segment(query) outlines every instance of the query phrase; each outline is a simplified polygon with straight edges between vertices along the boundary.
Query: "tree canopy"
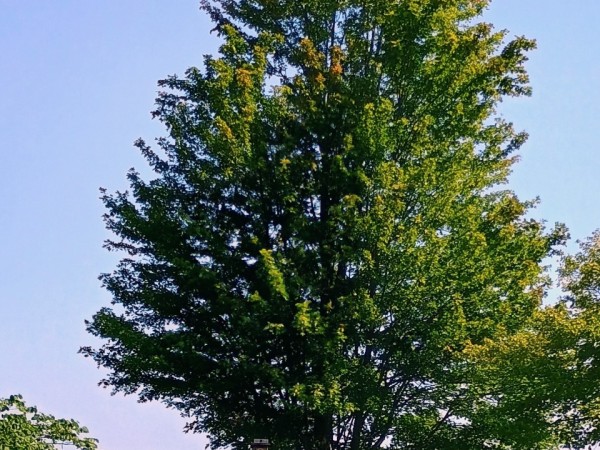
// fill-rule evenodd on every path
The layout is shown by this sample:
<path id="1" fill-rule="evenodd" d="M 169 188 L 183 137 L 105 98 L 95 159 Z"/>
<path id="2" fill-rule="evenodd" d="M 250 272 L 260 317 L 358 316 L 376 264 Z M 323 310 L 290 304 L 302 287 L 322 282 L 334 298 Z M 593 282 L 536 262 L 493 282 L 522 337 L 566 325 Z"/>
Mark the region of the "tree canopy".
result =
<path id="1" fill-rule="evenodd" d="M 479 19 L 487 0 L 284 0 L 219 0 L 203 3 L 223 41 L 218 57 L 206 56 L 203 68 L 191 67 L 184 76 L 163 79 L 154 116 L 165 124 L 168 134 L 153 148 L 140 139 L 136 144 L 156 175 L 147 181 L 135 170 L 129 171 L 130 192 L 103 193 L 106 227 L 115 235 L 105 246 L 124 255 L 115 270 L 100 277 L 115 305 L 98 311 L 87 330 L 105 340 L 103 347 L 82 350 L 110 371 L 103 384 L 146 400 L 160 400 L 190 417 L 189 430 L 208 433 L 213 448 L 245 448 L 252 437 L 269 437 L 277 449 L 331 450 L 404 449 L 436 450 L 551 448 L 588 439 L 568 419 L 574 409 L 567 393 L 549 400 L 547 389 L 535 382 L 541 364 L 548 383 L 565 382 L 572 351 L 581 341 L 569 324 L 587 320 L 566 303 L 546 310 L 540 306 L 549 281 L 543 262 L 565 240 L 566 232 L 561 224 L 549 230 L 527 214 L 534 202 L 520 200 L 504 185 L 526 136 L 496 112 L 502 98 L 530 94 L 524 63 L 535 42 L 523 37 L 512 38 Z"/>
<path id="2" fill-rule="evenodd" d="M 77 421 L 70 419 L 58 419 L 51 415 L 39 412 L 35 407 L 27 406 L 20 395 L 13 395 L 7 398 L 0 398 L 0 450 L 54 450 L 60 445 L 62 449 L 66 445 L 81 450 L 97 450 L 97 441 L 90 437 L 86 436 L 88 432 L 87 428 L 80 425 Z"/>

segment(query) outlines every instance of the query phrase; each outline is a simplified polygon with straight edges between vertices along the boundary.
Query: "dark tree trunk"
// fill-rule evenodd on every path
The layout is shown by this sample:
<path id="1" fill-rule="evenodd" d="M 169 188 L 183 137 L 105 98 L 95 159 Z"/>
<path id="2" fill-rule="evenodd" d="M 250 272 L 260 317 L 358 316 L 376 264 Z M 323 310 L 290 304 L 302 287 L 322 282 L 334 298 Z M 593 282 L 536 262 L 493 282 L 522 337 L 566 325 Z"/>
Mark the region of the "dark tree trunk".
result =
<path id="1" fill-rule="evenodd" d="M 315 450 L 331 450 L 331 417 L 323 415 L 317 417 L 315 424 L 314 433 L 315 437 Z"/>

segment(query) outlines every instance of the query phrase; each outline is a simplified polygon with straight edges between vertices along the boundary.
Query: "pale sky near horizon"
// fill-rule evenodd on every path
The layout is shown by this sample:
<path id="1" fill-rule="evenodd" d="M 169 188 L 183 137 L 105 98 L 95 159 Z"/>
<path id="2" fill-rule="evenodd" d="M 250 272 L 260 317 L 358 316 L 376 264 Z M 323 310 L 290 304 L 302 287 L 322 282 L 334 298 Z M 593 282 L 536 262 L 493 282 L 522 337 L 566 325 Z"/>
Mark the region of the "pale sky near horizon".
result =
<path id="1" fill-rule="evenodd" d="M 60 417 L 73 417 L 88 426 L 103 450 L 188 450 L 205 448 L 202 436 L 182 434 L 183 418 L 159 404 L 137 404 L 134 397 L 110 396 L 108 391 L 95 386 L 103 374 L 92 362 L 77 354 L 78 347 L 96 343 L 85 331 L 83 321 L 111 300 L 96 280 L 99 273 L 112 270 L 117 256 L 100 248 L 107 235 L 100 217 L 104 211 L 97 195 L 100 186 L 113 190 L 125 188 L 125 172 L 132 166 L 144 171 L 146 166 L 131 144 L 140 135 L 148 141 L 164 133 L 161 125 L 150 119 L 158 79 L 202 63 L 202 54 L 216 52 L 217 39 L 208 33 L 212 26 L 198 9 L 198 0 L 105 0 L 96 2 L 77 0 L 0 0 L 0 53 L 2 57 L 0 113 L 0 397 L 20 392 L 28 402 Z M 502 109 L 504 115 L 531 135 L 509 185 L 523 198 L 541 197 L 542 202 L 532 216 L 567 223 L 574 239 L 584 238 L 600 226 L 600 155 L 597 149 L 600 111 L 600 1 L 581 0 L 568 3 L 556 0 L 496 0 L 486 17 L 500 28 L 508 28 L 511 35 L 524 35 L 538 39 L 538 49 L 532 53 L 528 66 L 534 90 L 533 98 L 506 102 Z"/>

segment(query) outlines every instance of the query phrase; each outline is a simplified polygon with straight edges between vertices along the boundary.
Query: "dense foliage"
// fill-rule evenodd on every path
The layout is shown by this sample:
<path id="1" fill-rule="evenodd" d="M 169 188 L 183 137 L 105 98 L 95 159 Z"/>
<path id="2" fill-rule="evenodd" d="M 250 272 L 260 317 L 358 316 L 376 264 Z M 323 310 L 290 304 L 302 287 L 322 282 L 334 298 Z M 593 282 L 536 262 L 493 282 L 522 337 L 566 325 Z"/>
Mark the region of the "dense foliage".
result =
<path id="1" fill-rule="evenodd" d="M 208 432 L 213 447 L 245 448 L 249 438 L 269 437 L 278 449 L 534 449 L 574 442 L 574 426 L 557 426 L 557 405 L 564 406 L 561 417 L 571 417 L 566 395 L 550 404 L 544 389 L 520 391 L 506 380 L 524 380 L 537 373 L 536 366 L 512 364 L 520 359 L 547 364 L 548 334 L 557 335 L 574 317 L 569 305 L 547 310 L 540 309 L 548 279 L 541 263 L 566 237 L 562 226 L 546 232 L 542 223 L 526 217 L 531 205 L 502 188 L 525 136 L 495 112 L 503 97 L 530 94 L 524 56 L 535 44 L 522 36 L 511 40 L 478 19 L 488 2 L 472 0 L 283 0 L 224 0 L 203 3 L 224 41 L 219 57 L 206 56 L 204 69 L 191 67 L 184 76 L 164 79 L 155 114 L 169 130 L 155 150 L 140 140 L 137 144 L 157 176 L 147 182 L 135 170 L 129 173 L 131 192 L 104 193 L 107 227 L 115 236 L 106 247 L 125 253 L 116 270 L 101 277 L 116 306 L 100 310 L 88 325 L 90 332 L 106 340 L 103 348 L 82 350 L 111 372 L 103 383 L 146 400 L 158 399 L 190 416 L 190 430 Z M 563 369 L 567 361 L 551 360 Z"/>
<path id="2" fill-rule="evenodd" d="M 86 436 L 88 430 L 73 419 L 58 419 L 51 415 L 39 412 L 37 408 L 26 405 L 21 396 L 15 395 L 6 398 L 0 398 L 0 450 L 55 450 L 59 445 L 62 449 L 66 446 L 82 450 L 97 450 L 97 440 Z"/>
<path id="3" fill-rule="evenodd" d="M 581 243 L 581 253 L 563 258 L 561 281 L 566 294 L 556 305 L 537 310 L 517 333 L 506 333 L 477 345 L 470 345 L 464 352 L 472 367 L 471 375 L 478 392 L 487 393 L 478 407 L 477 420 L 488 425 L 489 436 L 511 444 L 508 448 L 539 449 L 555 448 L 584 449 L 597 448 L 590 445 L 600 441 L 600 233 L 595 233 L 591 238 Z"/>

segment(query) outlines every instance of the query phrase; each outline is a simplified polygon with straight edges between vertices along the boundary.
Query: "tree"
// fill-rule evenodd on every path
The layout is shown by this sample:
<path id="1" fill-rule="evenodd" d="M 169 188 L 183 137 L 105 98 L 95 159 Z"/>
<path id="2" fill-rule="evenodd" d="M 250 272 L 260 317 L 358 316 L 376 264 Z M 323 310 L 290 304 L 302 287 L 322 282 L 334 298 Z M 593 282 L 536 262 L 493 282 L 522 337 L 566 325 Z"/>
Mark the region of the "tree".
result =
<path id="1" fill-rule="evenodd" d="M 82 450 L 95 450 L 97 446 L 97 440 L 83 435 L 88 433 L 87 429 L 74 420 L 70 419 L 58 419 L 51 415 L 39 412 L 35 407 L 27 407 L 20 395 L 13 395 L 7 398 L 0 398 L 0 450 L 55 450 L 59 444 L 62 449 L 66 445 Z"/>
<path id="2" fill-rule="evenodd" d="M 218 58 L 207 56 L 203 70 L 191 67 L 183 78 L 173 76 L 163 80 L 154 115 L 166 125 L 168 137 L 157 139 L 158 151 L 141 140 L 136 143 L 157 176 L 147 182 L 134 170 L 128 174 L 132 192 L 103 193 L 106 227 L 116 235 L 105 246 L 125 254 L 115 270 L 100 277 L 117 306 L 100 310 L 88 324 L 89 332 L 106 340 L 102 347 L 81 350 L 110 371 L 103 384 L 145 400 L 160 400 L 190 417 L 189 430 L 209 433 L 212 447 L 243 449 L 251 437 L 269 437 L 279 449 L 460 449 L 544 447 L 546 436 L 517 438 L 480 425 L 485 404 L 494 409 L 474 364 L 481 352 L 474 347 L 517 336 L 538 312 L 548 279 L 541 262 L 566 238 L 562 225 L 547 232 L 541 222 L 525 217 L 534 202 L 523 202 L 503 186 L 526 136 L 498 115 L 495 108 L 504 97 L 530 94 L 524 63 L 533 42 L 520 36 L 512 40 L 478 19 L 488 2 L 471 0 L 282 0 L 219 0 L 202 3 L 224 41 Z M 527 417 L 524 410 L 495 410 L 509 421 Z"/>
<path id="3" fill-rule="evenodd" d="M 504 335 L 466 348 L 464 354 L 472 367 L 471 380 L 483 401 L 475 402 L 475 412 L 471 417 L 488 437 L 511 443 L 511 448 L 533 449 L 546 448 L 591 449 L 593 444 L 600 441 L 600 318 L 600 231 L 581 244 L 581 252 L 564 258 L 560 273 L 565 296 L 556 304 L 539 310 L 526 322 L 518 333 Z"/>

